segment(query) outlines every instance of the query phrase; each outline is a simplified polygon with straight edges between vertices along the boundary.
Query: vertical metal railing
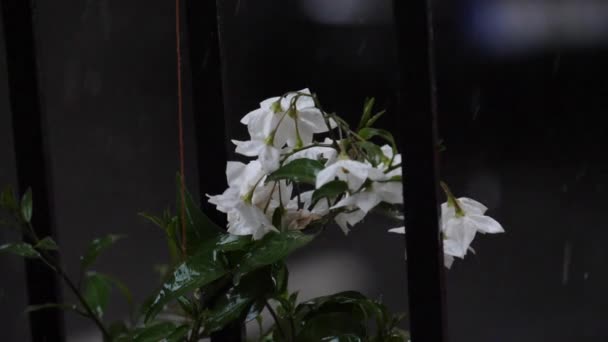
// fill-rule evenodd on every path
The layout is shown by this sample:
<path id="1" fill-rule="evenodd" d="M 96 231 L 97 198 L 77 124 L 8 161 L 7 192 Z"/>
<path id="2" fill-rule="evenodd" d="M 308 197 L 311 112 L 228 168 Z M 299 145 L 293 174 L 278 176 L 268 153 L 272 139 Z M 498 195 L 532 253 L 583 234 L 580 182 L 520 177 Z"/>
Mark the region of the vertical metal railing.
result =
<path id="1" fill-rule="evenodd" d="M 48 163 L 48 156 L 45 146 L 45 126 L 41 110 L 37 68 L 34 28 L 34 14 L 31 1 L 23 0 L 1 0 L 6 50 L 7 70 L 12 116 L 17 173 L 19 189 L 22 193 L 29 187 L 35 190 L 33 205 L 33 225 L 39 237 L 54 236 L 53 222 L 51 212 L 51 188 Z M 55 274 L 40 261 L 34 260 L 25 260 L 26 269 L 28 304 L 33 305 L 61 302 L 59 282 Z M 52 341 L 61 341 L 65 339 L 62 311 L 53 309 L 29 313 L 31 336 L 33 342 Z"/>
<path id="2" fill-rule="evenodd" d="M 408 262 L 408 282 L 410 329 L 413 342 L 442 342 L 447 338 L 444 302 L 442 241 L 439 230 L 437 136 L 436 128 L 437 104 L 433 45 L 434 41 L 431 0 L 394 0 L 395 25 L 397 32 L 401 74 L 399 94 L 399 104 L 401 115 L 401 148 L 407 167 L 404 171 L 404 190 L 406 237 L 406 243 Z"/>
<path id="3" fill-rule="evenodd" d="M 222 2 L 214 0 L 186 0 L 186 21 L 187 45 L 190 55 L 190 60 L 193 109 L 196 134 L 199 177 L 200 197 L 205 199 L 205 194 L 213 194 L 222 193 L 227 185 L 225 179 L 225 167 L 227 159 L 226 139 L 226 119 L 224 113 L 224 106 L 220 33 L 221 27 L 221 16 L 218 7 Z M 244 327 L 240 321 L 230 325 L 223 330 L 212 335 L 211 340 L 215 342 L 221 342 L 225 341 L 236 342 L 244 340 Z M 225 225 L 225 216 L 203 201 L 203 208 L 215 222 Z"/>

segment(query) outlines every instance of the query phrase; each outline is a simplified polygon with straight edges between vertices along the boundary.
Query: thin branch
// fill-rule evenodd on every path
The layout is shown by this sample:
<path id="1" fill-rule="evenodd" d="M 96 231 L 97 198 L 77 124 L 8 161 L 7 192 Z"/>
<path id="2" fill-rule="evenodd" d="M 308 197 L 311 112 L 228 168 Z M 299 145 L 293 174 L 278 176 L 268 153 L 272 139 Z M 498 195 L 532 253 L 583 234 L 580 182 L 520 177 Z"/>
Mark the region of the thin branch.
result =
<path id="1" fill-rule="evenodd" d="M 268 310 L 273 318 L 277 327 L 278 330 L 285 340 L 287 340 L 287 336 L 279 323 L 279 320 L 277 314 L 268 302 L 269 301 L 265 301 L 265 305 Z"/>

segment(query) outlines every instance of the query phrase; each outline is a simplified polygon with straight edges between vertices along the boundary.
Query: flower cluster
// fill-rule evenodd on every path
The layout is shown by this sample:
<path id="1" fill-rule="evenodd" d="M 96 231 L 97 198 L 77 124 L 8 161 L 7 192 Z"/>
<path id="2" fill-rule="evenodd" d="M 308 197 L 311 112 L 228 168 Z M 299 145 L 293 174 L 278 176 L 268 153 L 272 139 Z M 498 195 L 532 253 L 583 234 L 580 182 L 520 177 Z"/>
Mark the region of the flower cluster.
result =
<path id="1" fill-rule="evenodd" d="M 253 158 L 249 163 L 229 162 L 226 171 L 229 188 L 222 194 L 208 197 L 218 210 L 227 214 L 229 233 L 235 235 L 251 235 L 256 241 L 272 231 L 301 230 L 334 222 L 346 233 L 374 209 L 381 205 L 398 211 L 403 203 L 401 155 L 397 151 L 393 137 L 389 132 L 371 126 L 384 112 L 372 115 L 373 100 L 367 100 L 358 129 L 353 131 L 346 122 L 334 114 L 326 113 L 320 106 L 317 98 L 307 88 L 262 101 L 259 108 L 242 117 L 241 123 L 247 126 L 251 140 L 243 141 L 233 140 L 238 154 Z M 476 232 L 493 233 L 503 232 L 501 225 L 484 214 L 487 208 L 472 199 L 455 199 L 448 190 L 448 201 L 442 205 L 442 226 L 447 268 L 451 265 L 454 257 L 464 258 Z M 393 232 L 405 233 L 405 227 L 389 230 Z M 379 146 L 371 140 L 382 140 L 387 143 Z"/>

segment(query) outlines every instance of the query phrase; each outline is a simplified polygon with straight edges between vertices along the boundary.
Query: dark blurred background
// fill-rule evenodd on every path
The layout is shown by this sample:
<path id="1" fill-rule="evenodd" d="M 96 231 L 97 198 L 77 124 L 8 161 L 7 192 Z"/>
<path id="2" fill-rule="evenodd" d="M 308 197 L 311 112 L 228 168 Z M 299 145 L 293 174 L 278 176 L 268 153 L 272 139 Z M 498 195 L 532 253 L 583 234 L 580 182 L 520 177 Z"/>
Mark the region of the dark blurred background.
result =
<path id="1" fill-rule="evenodd" d="M 458 195 L 474 197 L 490 207 L 489 215 L 499 220 L 508 232 L 501 236 L 480 236 L 473 245 L 478 254 L 458 262 L 447 274 L 449 341 L 606 341 L 608 337 L 608 275 L 605 271 L 608 260 L 608 225 L 604 222 L 608 177 L 605 155 L 608 101 L 608 7 L 599 1 L 544 1 L 488 0 L 445 3 L 435 5 L 440 134 L 447 149 L 441 156 L 441 175 Z M 157 286 L 158 278 L 151 266 L 165 262 L 166 256 L 162 233 L 136 216 L 138 211 L 160 212 L 174 200 L 174 175 L 178 167 L 173 1 L 60 0 L 51 2 L 37 1 L 36 22 L 43 107 L 50 151 L 55 219 L 67 269 L 76 273 L 79 256 L 90 239 L 110 233 L 126 232 L 129 237 L 99 259 L 98 270 L 112 273 L 135 289 L 138 301 Z M 220 3 L 227 125 L 228 137 L 245 138 L 246 130 L 237 122 L 262 99 L 307 86 L 318 93 L 325 107 L 353 121 L 359 117 L 364 97 L 373 95 L 388 113 L 378 124 L 392 130 L 402 113 L 395 111 L 398 71 L 391 0 L 227 0 Z M 407 311 L 407 299 L 402 239 L 384 232 L 389 223 L 372 217 L 345 238 L 334 228 L 292 259 L 292 287 L 302 289 L 303 298 L 348 289 L 359 289 L 372 297 L 381 297 L 394 311 Z M 27 341 L 29 337 L 25 307 L 23 261 L 1 255 L 0 310 L 1 341 Z M 0 183 L 16 183 L 6 82 L 0 82 L 0 159 Z M 189 95 L 186 99 L 187 185 L 196 192 L 197 166 Z M 94 328 L 71 314 L 66 315 L 69 341 L 94 341 Z M 116 296 L 107 317 L 125 317 L 128 309 Z M 0 51 L 0 79 L 5 80 L 4 51 Z M 0 230 L 0 242 L 15 238 Z"/>

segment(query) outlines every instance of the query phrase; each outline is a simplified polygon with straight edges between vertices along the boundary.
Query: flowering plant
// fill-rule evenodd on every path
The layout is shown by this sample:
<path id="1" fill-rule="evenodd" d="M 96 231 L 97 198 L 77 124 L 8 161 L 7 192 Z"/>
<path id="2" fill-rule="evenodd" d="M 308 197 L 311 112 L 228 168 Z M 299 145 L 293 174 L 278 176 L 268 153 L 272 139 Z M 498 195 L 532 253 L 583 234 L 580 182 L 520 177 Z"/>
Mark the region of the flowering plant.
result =
<path id="1" fill-rule="evenodd" d="M 107 341 L 197 341 L 233 323 L 242 323 L 260 318 L 266 309 L 275 321 L 267 330 L 260 329 L 259 341 L 408 341 L 408 334 L 397 326 L 403 316 L 391 314 L 383 304 L 360 293 L 350 291 L 299 302 L 297 292 L 288 292 L 288 271 L 284 260 L 294 251 L 307 245 L 334 222 L 346 234 L 372 211 L 380 211 L 402 221 L 402 160 L 391 132 L 373 127 L 384 112 L 373 113 L 374 99 L 367 100 L 358 126 L 354 130 L 338 115 L 324 111 L 315 95 L 305 89 L 265 100 L 240 121 L 249 129 L 250 141 L 234 141 L 237 153 L 252 159 L 246 163 L 230 161 L 226 168 L 228 187 L 222 194 L 208 196 L 208 201 L 227 216 L 227 229 L 223 229 L 206 217 L 188 193 L 180 189 L 175 213 L 167 211 L 161 216 L 143 215 L 165 231 L 171 257 L 169 270 L 164 274 L 161 286 L 142 307 L 133 322 L 119 322 L 108 325 L 102 320 L 110 289 L 115 286 L 131 298 L 125 286 L 114 278 L 89 270 L 98 255 L 121 237 L 112 235 L 93 241 L 82 258 L 82 287 L 65 273 L 56 258 L 57 245 L 50 237 L 38 238 L 31 226 L 32 196 L 30 190 L 18 201 L 10 190 L 3 192 L 0 203 L 14 225 L 29 236 L 28 243 L 14 243 L 0 246 L 0 251 L 42 260 L 62 278 L 76 295 L 79 304 L 48 304 L 27 309 L 38 310 L 57 307 L 74 311 L 92 320 Z M 501 225 L 485 214 L 487 208 L 475 200 L 455 197 L 446 185 L 441 183 L 448 201 L 441 205 L 441 232 L 444 239 L 445 266 L 450 268 L 455 258 L 465 258 L 476 233 L 503 233 Z M 404 235 L 405 227 L 388 230 Z"/>

